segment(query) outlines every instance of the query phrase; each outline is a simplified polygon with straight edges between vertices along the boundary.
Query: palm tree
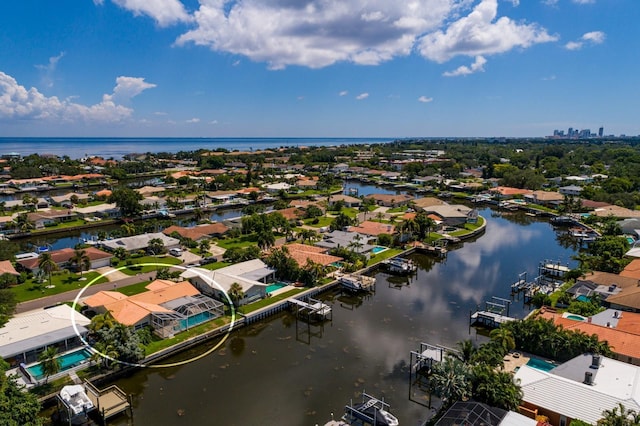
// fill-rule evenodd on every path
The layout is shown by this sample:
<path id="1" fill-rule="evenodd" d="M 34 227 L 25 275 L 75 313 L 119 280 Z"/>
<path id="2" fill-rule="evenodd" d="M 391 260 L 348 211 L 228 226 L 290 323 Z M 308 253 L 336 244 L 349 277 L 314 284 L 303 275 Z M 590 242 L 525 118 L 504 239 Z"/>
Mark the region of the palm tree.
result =
<path id="1" fill-rule="evenodd" d="M 15 217 L 13 221 L 13 226 L 19 231 L 17 232 L 25 233 L 29 231 L 34 228 L 34 225 L 29 221 L 27 213 L 20 213 Z"/>
<path id="2" fill-rule="evenodd" d="M 58 270 L 58 266 L 52 258 L 50 253 L 45 252 L 40 254 L 38 264 L 39 268 L 44 271 L 48 275 L 49 285 L 51 285 L 51 280 L 52 272 Z"/>
<path id="3" fill-rule="evenodd" d="M 205 214 L 202 209 L 198 207 L 193 210 L 193 213 L 195 221 L 198 222 L 202 221 L 206 215 Z"/>
<path id="4" fill-rule="evenodd" d="M 459 352 L 458 356 L 463 362 L 468 363 L 473 355 L 477 349 L 474 343 L 471 339 L 468 339 L 457 342 L 456 346 Z"/>
<path id="5" fill-rule="evenodd" d="M 612 409 L 603 411 L 603 418 L 597 421 L 597 426 L 635 426 L 640 424 L 640 414 L 634 410 L 626 408 L 622 403 L 618 403 L 618 405 Z"/>
<path id="6" fill-rule="evenodd" d="M 201 254 L 204 254 L 208 252 L 211 244 L 209 240 L 205 239 L 204 239 L 199 242 L 199 250 Z"/>
<path id="7" fill-rule="evenodd" d="M 516 347 L 515 340 L 513 334 L 510 330 L 506 328 L 501 327 L 490 331 L 490 337 L 492 341 L 493 341 L 502 349 L 505 354 L 512 350 Z"/>
<path id="8" fill-rule="evenodd" d="M 260 249 L 264 250 L 271 247 L 275 244 L 275 237 L 272 231 L 268 230 L 263 230 L 257 234 L 257 244 Z"/>
<path id="9" fill-rule="evenodd" d="M 122 260 L 124 260 L 128 255 L 128 254 L 127 250 L 123 247 L 119 247 L 115 249 L 113 253 L 116 258 Z"/>
<path id="10" fill-rule="evenodd" d="M 135 224 L 132 222 L 127 222 L 122 225 L 121 224 L 121 228 L 125 233 L 126 235 L 130 236 L 134 234 L 135 234 L 136 230 Z"/>
<path id="11" fill-rule="evenodd" d="M 459 400 L 467 400 L 471 395 L 470 370 L 468 366 L 458 359 L 451 357 L 447 357 L 442 361 L 435 364 L 429 377 L 429 382 L 432 389 L 442 400 L 445 405 L 449 405 Z"/>
<path id="12" fill-rule="evenodd" d="M 316 241 L 320 239 L 320 236 L 315 230 L 311 229 L 302 229 L 299 233 L 303 243 L 307 241 L 312 242 Z"/>
<path id="13" fill-rule="evenodd" d="M 42 370 L 42 372 L 45 376 L 45 383 L 48 382 L 48 378 L 52 375 L 56 374 L 60 371 L 61 367 L 61 363 L 60 359 L 56 357 L 58 353 L 57 348 L 52 346 L 49 346 L 39 355 L 38 360 L 40 363 Z"/>
<path id="14" fill-rule="evenodd" d="M 164 252 L 165 246 L 163 240 L 159 238 L 154 238 L 148 241 L 148 249 L 155 255 L 160 254 Z"/>
<path id="15" fill-rule="evenodd" d="M 351 251 L 355 253 L 359 253 L 359 251 L 363 246 L 362 242 L 361 244 L 362 237 L 361 235 L 356 233 L 349 244 L 349 249 L 350 247 Z"/>
<path id="16" fill-rule="evenodd" d="M 234 306 L 238 307 L 239 305 L 240 300 L 244 299 L 244 294 L 242 286 L 239 283 L 235 282 L 230 286 L 228 293 L 234 305 Z"/>
<path id="17" fill-rule="evenodd" d="M 76 266 L 79 269 L 81 278 L 84 270 L 90 269 L 91 265 L 91 258 L 87 255 L 86 250 L 80 249 L 76 249 L 73 256 L 70 258 L 69 263 Z"/>
<path id="18" fill-rule="evenodd" d="M 90 331 L 94 332 L 94 333 L 105 328 L 108 329 L 112 328 L 115 324 L 115 320 L 112 315 L 110 311 L 104 312 L 106 313 L 96 315 L 92 318 L 90 323 L 88 327 Z"/>

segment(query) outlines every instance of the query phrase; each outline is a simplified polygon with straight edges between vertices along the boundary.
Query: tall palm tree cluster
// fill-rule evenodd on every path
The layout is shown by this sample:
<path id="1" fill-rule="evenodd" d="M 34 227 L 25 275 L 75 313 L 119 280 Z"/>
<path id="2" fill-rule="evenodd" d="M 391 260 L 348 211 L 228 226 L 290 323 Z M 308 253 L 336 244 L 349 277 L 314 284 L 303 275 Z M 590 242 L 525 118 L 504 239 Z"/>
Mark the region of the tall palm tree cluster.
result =
<path id="1" fill-rule="evenodd" d="M 443 361 L 433 365 L 428 374 L 430 392 L 440 397 L 442 402 L 441 413 L 456 401 L 472 399 L 493 406 L 509 410 L 517 409 L 522 399 L 522 392 L 519 385 L 514 382 L 512 373 L 499 370 L 498 366 L 502 365 L 504 355 L 515 348 L 515 340 L 510 331 L 505 329 L 497 329 L 492 331 L 490 341 L 477 348 L 471 340 L 462 341 L 457 344 L 458 350 L 447 355 Z"/>
<path id="2" fill-rule="evenodd" d="M 557 325 L 551 320 L 540 318 L 530 318 L 522 321 L 514 321 L 503 325 L 501 329 L 509 330 L 515 338 L 515 343 L 518 348 L 526 352 L 563 362 L 585 353 L 595 353 L 610 356 L 612 353 L 607 341 L 599 341 L 597 334 L 589 335 L 578 330 L 567 330 Z"/>
<path id="3" fill-rule="evenodd" d="M 431 232 L 435 227 L 435 221 L 427 216 L 424 212 L 418 212 L 414 219 L 406 219 L 397 226 L 396 231 L 398 237 L 401 242 L 412 241 L 416 240 L 421 241 L 427 239 Z"/>

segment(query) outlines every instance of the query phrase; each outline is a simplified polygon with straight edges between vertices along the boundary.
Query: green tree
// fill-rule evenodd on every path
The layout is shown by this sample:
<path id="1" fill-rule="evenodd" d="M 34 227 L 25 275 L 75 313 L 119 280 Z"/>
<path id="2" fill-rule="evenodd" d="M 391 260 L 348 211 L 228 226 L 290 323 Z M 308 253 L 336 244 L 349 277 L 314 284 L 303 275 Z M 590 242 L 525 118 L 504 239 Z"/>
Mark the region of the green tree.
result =
<path id="1" fill-rule="evenodd" d="M 259 232 L 258 231 L 257 240 L 257 244 L 260 249 L 264 250 L 271 247 L 275 244 L 275 236 L 272 231 L 268 230 L 264 230 Z"/>
<path id="2" fill-rule="evenodd" d="M 139 203 L 142 199 L 142 195 L 130 188 L 126 187 L 121 187 L 114 190 L 108 199 L 108 202 L 117 204 L 116 205 L 120 210 L 123 217 L 131 217 L 137 215 L 143 210 L 143 206 Z"/>
<path id="3" fill-rule="evenodd" d="M 471 376 L 471 370 L 466 364 L 458 359 L 451 357 L 446 357 L 443 361 L 435 364 L 432 369 L 429 379 L 430 386 L 436 394 L 442 399 L 444 406 L 449 406 L 455 402 L 461 400 L 466 400 L 471 397 L 471 393 L 472 389 L 470 380 Z"/>
<path id="4" fill-rule="evenodd" d="M 210 240 L 206 239 L 202 239 L 204 240 L 200 240 L 198 244 L 199 250 L 201 254 L 207 254 L 209 251 L 211 244 Z"/>
<path id="5" fill-rule="evenodd" d="M 639 413 L 632 409 L 627 409 L 622 403 L 618 403 L 618 406 L 602 412 L 603 418 L 597 421 L 597 426 L 636 426 L 640 425 L 640 413 Z"/>
<path id="6" fill-rule="evenodd" d="M 503 350 L 505 354 L 512 350 L 516 347 L 514 335 L 510 330 L 506 328 L 502 327 L 495 329 L 490 332 L 490 339 L 494 342 Z"/>
<path id="7" fill-rule="evenodd" d="M 49 285 L 51 285 L 52 272 L 58 270 L 58 266 L 54 260 L 52 259 L 51 254 L 47 252 L 40 253 L 38 264 L 39 268 L 43 271 L 48 275 Z"/>
<path id="8" fill-rule="evenodd" d="M 244 297 L 244 292 L 242 287 L 239 283 L 235 282 L 231 284 L 231 285 L 228 292 L 229 296 L 231 299 L 235 307 L 238 307 L 240 302 Z"/>
<path id="9" fill-rule="evenodd" d="M 9 366 L 4 360 L 0 359 L 0 423 L 7 426 L 21 425 L 40 426 L 43 422 L 39 415 L 41 408 L 40 404 L 35 394 L 25 391 L 24 387 L 17 382 L 18 375 L 6 375 Z"/>
<path id="10" fill-rule="evenodd" d="M 164 253 L 166 249 L 163 240 L 159 238 L 154 238 L 150 240 L 149 240 L 147 249 L 154 255 L 156 255 Z"/>
<path id="11" fill-rule="evenodd" d="M 38 360 L 40 363 L 43 373 L 45 377 L 45 383 L 48 382 L 49 377 L 56 374 L 60 372 L 61 366 L 61 362 L 59 358 L 57 358 L 58 353 L 57 348 L 50 346 L 40 353 Z"/>
<path id="12" fill-rule="evenodd" d="M 521 403 L 523 394 L 519 385 L 515 383 L 511 373 L 497 371 L 489 366 L 485 365 L 479 365 L 474 367 L 471 381 L 473 390 L 473 398 L 478 401 L 489 405 L 511 411 L 515 411 Z"/>
<path id="13" fill-rule="evenodd" d="M 91 258 L 87 255 L 86 250 L 76 249 L 74 251 L 74 255 L 70 258 L 69 263 L 75 266 L 80 272 L 81 277 L 83 272 L 83 271 L 90 269 L 91 265 Z"/>
<path id="14" fill-rule="evenodd" d="M 0 289 L 0 328 L 10 319 L 14 312 L 17 303 L 14 292 L 8 289 Z"/>

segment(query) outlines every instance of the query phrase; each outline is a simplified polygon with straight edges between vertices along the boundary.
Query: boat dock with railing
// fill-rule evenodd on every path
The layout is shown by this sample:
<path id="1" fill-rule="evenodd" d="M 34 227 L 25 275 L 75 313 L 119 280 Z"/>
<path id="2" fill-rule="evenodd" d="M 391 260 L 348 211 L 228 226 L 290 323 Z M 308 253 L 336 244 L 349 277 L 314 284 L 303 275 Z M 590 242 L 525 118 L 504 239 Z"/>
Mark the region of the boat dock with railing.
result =
<path id="1" fill-rule="evenodd" d="M 410 259 L 396 257 L 390 259 L 384 260 L 382 263 L 383 265 L 389 272 L 397 274 L 409 274 L 414 273 L 417 269 L 417 265 Z"/>
<path id="2" fill-rule="evenodd" d="M 516 320 L 516 318 L 510 317 L 509 313 L 511 301 L 509 300 L 493 296 L 491 301 L 485 301 L 485 306 L 484 310 L 477 309 L 475 312 L 470 313 L 470 317 L 469 322 L 470 326 L 481 326 L 489 328 L 497 328 L 504 323 Z"/>
<path id="3" fill-rule="evenodd" d="M 352 400 L 345 408 L 345 414 L 341 420 L 350 425 L 355 425 L 366 424 L 374 426 L 398 426 L 399 423 L 396 417 L 389 412 L 390 406 L 389 404 L 370 395 L 363 391 L 362 396 L 362 402 L 354 404 Z"/>
<path id="4" fill-rule="evenodd" d="M 343 288 L 350 291 L 375 291 L 375 278 L 363 275 L 346 274 L 339 277 L 338 280 L 342 287 Z"/>

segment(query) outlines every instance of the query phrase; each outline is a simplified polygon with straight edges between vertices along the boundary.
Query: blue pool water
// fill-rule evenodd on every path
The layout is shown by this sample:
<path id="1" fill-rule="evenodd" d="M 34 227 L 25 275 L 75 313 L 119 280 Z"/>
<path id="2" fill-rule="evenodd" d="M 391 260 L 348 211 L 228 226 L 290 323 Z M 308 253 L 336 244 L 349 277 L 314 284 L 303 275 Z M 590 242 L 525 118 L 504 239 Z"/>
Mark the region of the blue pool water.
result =
<path id="1" fill-rule="evenodd" d="M 635 242 L 635 240 L 631 237 L 626 237 L 627 241 L 630 245 L 633 245 Z"/>
<path id="2" fill-rule="evenodd" d="M 539 359 L 531 358 L 527 363 L 527 365 L 533 368 L 544 371 L 549 371 L 557 367 L 553 364 Z"/>
<path id="3" fill-rule="evenodd" d="M 56 358 L 60 361 L 60 373 L 74 367 L 85 361 L 91 357 L 91 352 L 86 349 L 83 349 L 76 351 L 65 354 Z M 44 378 L 41 364 L 37 364 L 27 368 L 29 372 L 37 381 Z"/>
<path id="4" fill-rule="evenodd" d="M 192 316 L 186 319 L 180 320 L 180 330 L 184 330 L 188 328 L 192 327 L 205 322 L 212 318 L 214 316 L 210 312 L 206 311 Z"/>
<path id="5" fill-rule="evenodd" d="M 387 250 L 387 247 L 380 246 L 376 246 L 372 249 L 372 253 L 375 254 L 377 254 L 386 250 Z"/>
<path id="6" fill-rule="evenodd" d="M 267 293 L 272 293 L 272 292 L 284 287 L 288 285 L 287 284 L 280 282 L 275 282 L 265 288 Z"/>

